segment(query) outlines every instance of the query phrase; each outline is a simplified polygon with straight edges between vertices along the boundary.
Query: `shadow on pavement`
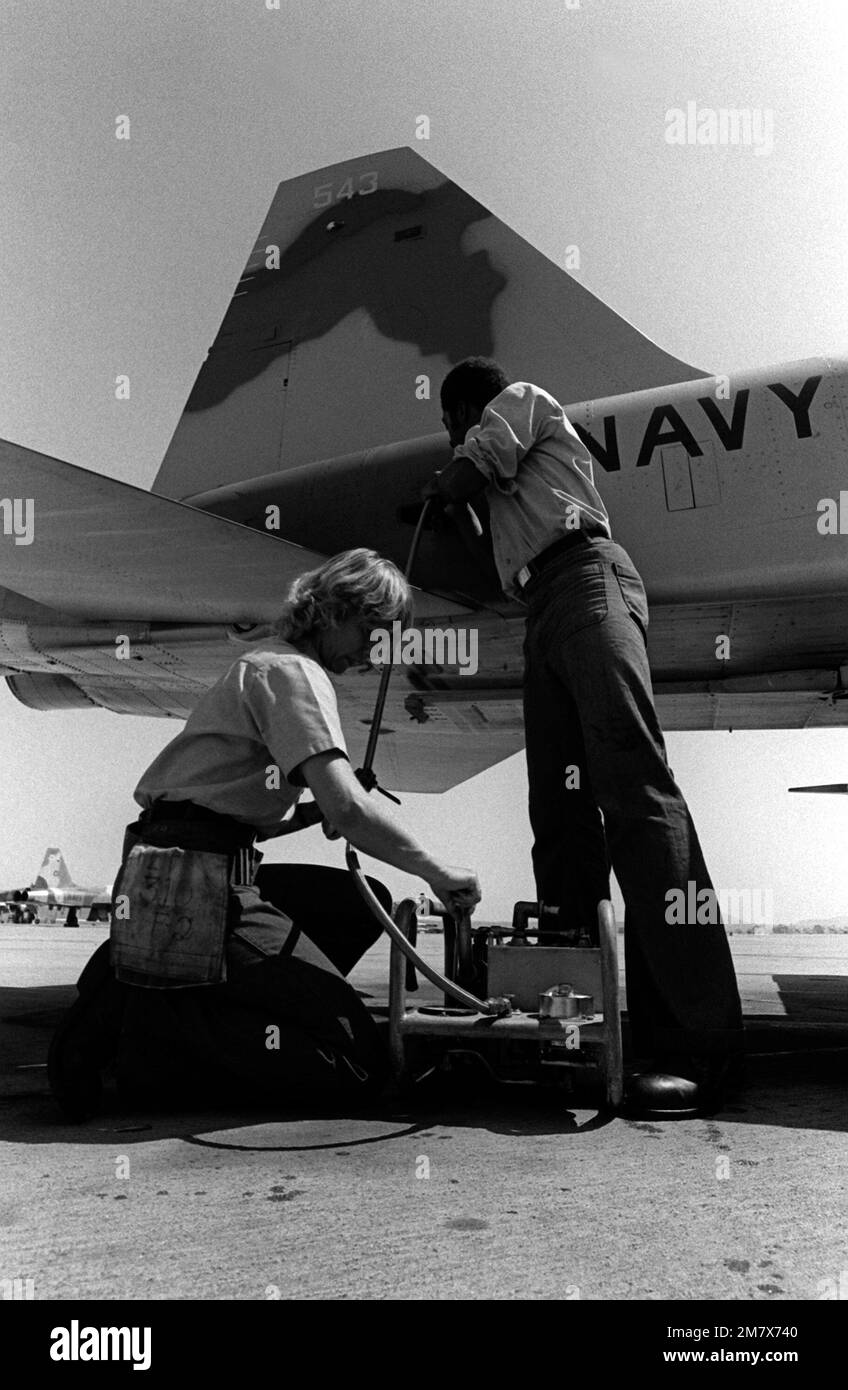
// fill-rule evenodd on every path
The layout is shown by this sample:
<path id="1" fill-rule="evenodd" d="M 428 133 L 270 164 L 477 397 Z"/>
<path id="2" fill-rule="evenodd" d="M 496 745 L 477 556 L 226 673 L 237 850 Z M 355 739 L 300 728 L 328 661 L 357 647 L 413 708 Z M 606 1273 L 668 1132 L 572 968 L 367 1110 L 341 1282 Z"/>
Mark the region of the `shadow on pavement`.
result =
<path id="1" fill-rule="evenodd" d="M 846 1026 L 848 1019 L 848 976 L 772 974 L 771 978 L 777 988 L 779 999 L 788 1020 L 806 1024 L 830 1024 Z"/>
<path id="2" fill-rule="evenodd" d="M 78 1125 L 64 1123 L 47 1089 L 46 1054 L 52 1032 L 76 993 L 73 985 L 0 988 L 0 1140 L 33 1144 L 114 1145 L 118 1133 L 124 1145 L 176 1138 L 195 1145 L 246 1150 L 339 1149 L 386 1142 L 442 1127 L 483 1130 L 506 1136 L 560 1135 L 575 1138 L 618 1122 L 662 1132 L 664 1122 L 627 1119 L 598 1110 L 594 1094 L 568 1093 L 553 1086 L 496 1084 L 477 1066 L 429 1079 L 364 1111 L 298 1110 L 231 1106 L 173 1111 L 130 1110 L 111 1094 L 102 1115 Z M 788 1027 L 785 1019 L 760 1017 L 747 1020 L 748 1074 L 746 1087 L 710 1120 L 718 1122 L 837 1133 L 848 1130 L 848 1030 L 809 1019 L 809 993 L 821 994 L 819 977 L 794 977 L 782 983 L 797 1022 Z M 848 981 L 828 979 L 828 1000 L 835 983 L 848 994 Z M 701 1118 L 675 1124 L 704 1125 Z M 808 1000 L 802 1014 L 800 1000 Z"/>

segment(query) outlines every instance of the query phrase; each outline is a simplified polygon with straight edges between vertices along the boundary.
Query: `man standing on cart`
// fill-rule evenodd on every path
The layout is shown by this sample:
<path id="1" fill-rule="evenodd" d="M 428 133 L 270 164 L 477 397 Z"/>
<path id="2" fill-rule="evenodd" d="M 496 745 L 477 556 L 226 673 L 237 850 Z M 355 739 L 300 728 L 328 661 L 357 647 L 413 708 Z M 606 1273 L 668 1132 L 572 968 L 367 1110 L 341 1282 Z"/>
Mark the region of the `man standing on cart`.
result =
<path id="1" fill-rule="evenodd" d="M 712 886 L 689 809 L 672 775 L 653 701 L 646 647 L 648 612 L 643 584 L 628 554 L 612 540 L 607 511 L 594 485 L 591 458 L 556 400 L 538 386 L 510 380 L 492 359 L 470 358 L 451 369 L 441 387 L 442 420 L 454 450 L 452 462 L 435 475 L 424 494 L 447 502 L 486 501 L 493 554 L 503 591 L 526 607 L 524 705 L 530 815 L 541 933 L 555 944 L 594 934 L 598 900 L 608 897 L 610 860 L 624 896 L 627 996 L 634 1052 L 644 1065 L 627 1086 L 632 1107 L 655 1114 L 717 1108 L 742 1046 L 741 1008 L 729 947 L 722 923 L 681 925 L 667 920 L 669 890 L 682 890 L 685 902 Z"/>

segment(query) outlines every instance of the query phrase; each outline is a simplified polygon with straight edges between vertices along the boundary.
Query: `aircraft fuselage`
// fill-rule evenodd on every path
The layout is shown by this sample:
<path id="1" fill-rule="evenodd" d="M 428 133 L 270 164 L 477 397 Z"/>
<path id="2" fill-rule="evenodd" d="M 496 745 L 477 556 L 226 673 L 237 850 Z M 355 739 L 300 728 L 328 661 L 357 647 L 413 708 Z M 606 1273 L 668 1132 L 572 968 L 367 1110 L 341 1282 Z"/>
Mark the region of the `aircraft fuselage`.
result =
<path id="1" fill-rule="evenodd" d="M 610 513 L 614 537 L 634 556 L 653 602 L 690 603 L 731 595 L 736 599 L 840 592 L 848 587 L 839 527 L 827 523 L 846 477 L 848 374 L 847 364 L 815 359 L 778 368 L 766 368 L 566 406 L 567 415 L 593 457 L 595 481 Z M 436 433 L 244 481 L 186 499 L 195 505 L 327 553 L 364 543 L 404 563 L 412 529 L 397 513 L 416 501 L 424 482 L 451 457 L 445 433 Z M 494 580 L 484 581 L 453 526 L 444 523 L 424 535 L 413 580 L 426 589 L 504 606 Z"/>

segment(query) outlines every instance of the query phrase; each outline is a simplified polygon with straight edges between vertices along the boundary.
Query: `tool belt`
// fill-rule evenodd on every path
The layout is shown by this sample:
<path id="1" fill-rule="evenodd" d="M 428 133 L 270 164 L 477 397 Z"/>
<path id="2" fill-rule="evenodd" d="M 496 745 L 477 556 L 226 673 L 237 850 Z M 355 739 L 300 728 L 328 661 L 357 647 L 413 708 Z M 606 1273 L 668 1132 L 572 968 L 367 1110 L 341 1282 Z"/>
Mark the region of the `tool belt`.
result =
<path id="1" fill-rule="evenodd" d="M 128 827 L 124 858 L 114 889 L 110 925 L 110 958 L 118 980 L 147 988 L 185 988 L 222 983 L 226 978 L 226 943 L 231 887 L 252 883 L 262 855 L 252 849 L 255 828 L 190 802 L 158 802 L 143 812 L 136 823 Z"/>
<path id="2" fill-rule="evenodd" d="M 191 826 L 192 847 L 229 855 L 231 860 L 230 881 L 232 885 L 252 884 L 262 856 L 253 846 L 257 832 L 255 827 L 190 801 L 165 801 L 160 799 L 141 813 L 136 824 L 142 827 L 142 838 L 146 827 L 156 827 L 158 839 L 167 825 L 172 824 L 174 842 L 187 837 L 181 832 Z"/>

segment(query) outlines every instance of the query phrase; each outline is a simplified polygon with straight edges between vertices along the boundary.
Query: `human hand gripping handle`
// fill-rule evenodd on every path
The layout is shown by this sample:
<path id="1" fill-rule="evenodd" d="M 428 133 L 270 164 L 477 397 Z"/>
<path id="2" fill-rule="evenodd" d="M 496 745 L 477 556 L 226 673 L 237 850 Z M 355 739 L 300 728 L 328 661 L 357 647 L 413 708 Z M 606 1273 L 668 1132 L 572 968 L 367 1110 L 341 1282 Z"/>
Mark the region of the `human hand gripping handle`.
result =
<path id="1" fill-rule="evenodd" d="M 450 866 L 439 866 L 435 871 L 431 870 L 427 880 L 434 894 L 452 915 L 470 914 L 479 903 L 482 895 L 478 878 L 472 870 Z"/>

